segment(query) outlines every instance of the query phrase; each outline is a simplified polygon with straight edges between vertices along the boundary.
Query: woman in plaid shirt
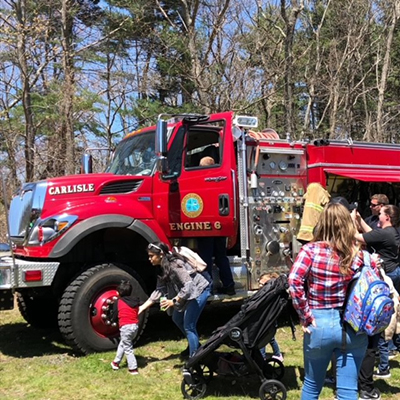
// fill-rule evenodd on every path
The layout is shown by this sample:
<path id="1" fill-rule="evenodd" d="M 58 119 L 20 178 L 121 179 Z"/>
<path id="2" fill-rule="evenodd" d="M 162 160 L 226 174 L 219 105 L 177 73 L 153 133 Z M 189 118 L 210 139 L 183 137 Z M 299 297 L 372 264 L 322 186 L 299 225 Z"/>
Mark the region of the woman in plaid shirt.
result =
<path id="1" fill-rule="evenodd" d="M 304 335 L 303 346 L 305 375 L 301 400 L 308 400 L 317 399 L 323 387 L 326 371 L 333 354 L 337 360 L 337 393 L 338 399 L 354 400 L 358 399 L 357 386 L 357 379 L 360 368 L 367 346 L 367 338 L 365 334 L 357 335 L 348 328 L 346 335 L 346 350 L 342 353 L 342 329 L 340 312 L 345 299 L 347 287 L 354 273 L 362 264 L 362 253 L 355 244 L 354 240 L 356 229 L 349 212 L 343 205 L 331 203 L 326 206 L 315 228 L 313 241 L 303 246 L 298 255 L 292 267 L 289 277 L 289 288 L 295 309 L 299 315 Z"/>

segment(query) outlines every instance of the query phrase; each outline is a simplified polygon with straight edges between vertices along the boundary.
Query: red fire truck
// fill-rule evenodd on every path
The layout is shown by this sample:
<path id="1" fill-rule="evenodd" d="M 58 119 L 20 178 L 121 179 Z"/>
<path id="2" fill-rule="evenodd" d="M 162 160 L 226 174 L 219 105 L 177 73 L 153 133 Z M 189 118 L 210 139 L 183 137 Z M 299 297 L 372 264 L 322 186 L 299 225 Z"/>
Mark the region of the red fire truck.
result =
<path id="1" fill-rule="evenodd" d="M 20 312 L 31 325 L 43 327 L 56 323 L 68 343 L 81 352 L 104 351 L 115 347 L 118 330 L 110 323 L 110 306 L 116 294 L 116 287 L 121 279 L 130 279 L 136 293 L 144 300 L 154 288 L 156 277 L 147 257 L 146 248 L 149 242 L 159 241 L 196 248 L 197 238 L 207 236 L 227 237 L 230 260 L 238 299 L 247 296 L 258 288 L 257 278 L 264 272 L 288 272 L 288 259 L 295 257 L 300 245 L 296 237 L 300 226 L 303 199 L 308 183 L 319 182 L 334 196 L 341 195 L 352 201 L 358 201 L 361 213 L 368 209 L 369 197 L 375 193 L 386 193 L 394 204 L 400 191 L 400 145 L 343 141 L 293 141 L 265 133 L 256 133 L 257 118 L 236 116 L 232 112 L 204 115 L 160 116 L 157 125 L 130 133 L 119 144 L 105 173 L 94 173 L 60 177 L 23 185 L 10 203 L 9 233 L 13 246 L 13 256 L 0 259 L 0 309 L 12 308 L 12 296 L 16 293 Z M 205 156 L 211 156 L 216 164 L 201 167 L 198 162 Z M 148 316 L 143 314 L 139 324 L 142 333 Z M 219 286 L 218 271 L 214 268 L 214 288 Z M 90 158 L 86 156 L 83 169 L 89 171 Z M 209 300 L 224 300 L 224 295 L 213 295 Z"/>

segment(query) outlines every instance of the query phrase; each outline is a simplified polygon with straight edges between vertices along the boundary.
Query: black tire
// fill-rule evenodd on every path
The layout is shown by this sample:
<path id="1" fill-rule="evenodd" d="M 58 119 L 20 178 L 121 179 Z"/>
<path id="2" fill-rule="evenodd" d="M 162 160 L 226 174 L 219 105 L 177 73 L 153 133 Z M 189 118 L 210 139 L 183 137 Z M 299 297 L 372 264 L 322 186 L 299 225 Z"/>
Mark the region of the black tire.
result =
<path id="1" fill-rule="evenodd" d="M 182 380 L 181 387 L 181 391 L 185 399 L 194 400 L 196 400 L 202 398 L 206 394 L 207 386 L 207 385 L 204 380 L 199 377 L 195 374 L 193 374 L 192 377 L 192 383 L 187 383 L 185 379 Z"/>
<path id="2" fill-rule="evenodd" d="M 51 296 L 42 296 L 31 293 L 17 293 L 17 304 L 22 317 L 31 325 L 36 328 L 42 329 L 49 328 L 57 328 L 57 318 L 58 304 L 56 298 Z"/>
<path id="3" fill-rule="evenodd" d="M 119 332 L 117 327 L 106 324 L 108 318 L 103 318 L 104 313 L 110 312 L 101 310 L 103 306 L 112 306 L 109 302 L 116 294 L 116 288 L 122 279 L 130 281 L 133 287 L 132 295 L 139 297 L 143 303 L 147 298 L 145 291 L 134 271 L 127 272 L 127 268 L 121 265 L 107 264 L 102 264 L 90 268 L 77 277 L 65 290 L 61 299 L 58 314 L 58 322 L 60 331 L 68 344 L 77 351 L 86 354 L 99 351 L 108 351 L 117 348 Z M 134 342 L 139 339 L 147 323 L 148 311 L 140 314 L 139 329 Z"/>
<path id="4" fill-rule="evenodd" d="M 285 387 L 280 381 L 274 380 L 268 380 L 264 382 L 263 382 L 259 390 L 259 396 L 261 400 L 286 400 L 287 396 L 287 391 Z"/>
<path id="5" fill-rule="evenodd" d="M 265 360 L 263 364 L 263 373 L 266 379 L 271 379 L 280 380 L 283 378 L 285 370 L 284 364 L 281 361 L 274 358 L 270 358 L 266 360 Z"/>

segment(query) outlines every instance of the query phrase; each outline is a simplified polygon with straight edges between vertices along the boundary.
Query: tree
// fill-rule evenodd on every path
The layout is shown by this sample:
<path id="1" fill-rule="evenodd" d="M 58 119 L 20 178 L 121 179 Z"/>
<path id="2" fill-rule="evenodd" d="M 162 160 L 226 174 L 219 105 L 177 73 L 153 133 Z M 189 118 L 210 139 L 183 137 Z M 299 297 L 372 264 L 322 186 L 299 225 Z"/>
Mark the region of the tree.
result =
<path id="1" fill-rule="evenodd" d="M 397 1 L 388 1 L 383 5 L 387 7 L 387 11 L 384 19 L 386 20 L 384 30 L 386 32 L 385 39 L 383 43 L 383 59 L 381 60 L 378 52 L 378 63 L 382 60 L 381 73 L 377 72 L 377 85 L 378 93 L 376 133 L 376 138 L 379 143 L 386 139 L 384 130 L 386 123 L 384 113 L 384 107 L 385 97 L 390 66 L 391 55 L 395 29 L 398 23 L 400 16 L 400 3 Z"/>
<path id="2" fill-rule="evenodd" d="M 281 0 L 281 14 L 285 24 L 284 53 L 285 57 L 284 82 L 285 121 L 285 125 L 286 131 L 295 134 L 294 113 L 294 85 L 295 83 L 293 79 L 293 48 L 295 36 L 295 29 L 298 17 L 304 6 L 303 0 L 291 0 L 290 2 L 291 8 L 288 8 L 286 0 Z"/>

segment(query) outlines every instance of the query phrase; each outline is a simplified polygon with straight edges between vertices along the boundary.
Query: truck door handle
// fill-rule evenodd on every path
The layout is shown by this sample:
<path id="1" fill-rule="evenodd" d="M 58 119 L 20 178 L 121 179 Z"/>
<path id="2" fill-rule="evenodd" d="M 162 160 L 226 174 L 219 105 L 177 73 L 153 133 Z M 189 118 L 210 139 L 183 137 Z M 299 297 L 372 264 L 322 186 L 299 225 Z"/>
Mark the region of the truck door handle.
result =
<path id="1" fill-rule="evenodd" d="M 229 205 L 229 196 L 226 194 L 221 194 L 219 197 L 219 215 L 224 216 L 228 216 L 230 212 Z"/>

